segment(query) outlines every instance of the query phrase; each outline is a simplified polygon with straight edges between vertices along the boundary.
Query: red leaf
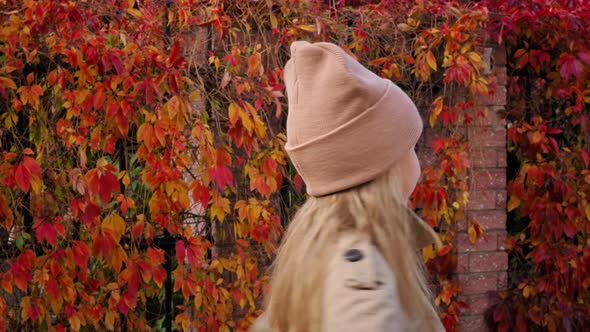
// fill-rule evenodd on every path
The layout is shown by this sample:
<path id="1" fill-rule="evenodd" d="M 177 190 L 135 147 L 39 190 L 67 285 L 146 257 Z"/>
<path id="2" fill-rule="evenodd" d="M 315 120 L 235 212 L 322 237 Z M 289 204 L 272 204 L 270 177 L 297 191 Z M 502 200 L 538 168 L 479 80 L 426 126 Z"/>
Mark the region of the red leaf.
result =
<path id="1" fill-rule="evenodd" d="M 202 257 L 202 254 L 199 241 L 198 238 L 191 238 L 191 240 L 189 240 L 189 244 L 187 248 L 187 256 L 190 266 L 194 267 L 198 267 L 200 265 Z"/>
<path id="2" fill-rule="evenodd" d="M 590 162 L 590 159 L 589 154 L 585 151 L 582 150 L 581 152 L 585 167 L 589 167 L 588 166 Z"/>
<path id="3" fill-rule="evenodd" d="M 184 241 L 182 240 L 178 240 L 175 247 L 176 254 L 177 260 L 179 264 L 183 263 L 185 259 L 185 250 Z"/>
<path id="4" fill-rule="evenodd" d="M 134 225 L 132 228 L 132 233 L 133 237 L 137 238 L 143 233 L 144 227 L 144 221 L 142 220 L 138 220 Z"/>
<path id="5" fill-rule="evenodd" d="M 224 189 L 227 186 L 232 188 L 233 179 L 233 175 L 229 169 L 225 166 L 213 166 L 208 170 L 208 174 L 210 178 L 220 189 Z"/>
<path id="6" fill-rule="evenodd" d="M 173 66 L 177 66 L 181 64 L 184 60 L 184 58 L 183 57 L 179 57 L 180 51 L 179 42 L 180 41 L 176 40 L 173 46 L 172 46 L 168 60 L 168 64 Z"/>
<path id="7" fill-rule="evenodd" d="M 560 66 L 560 75 L 564 80 L 568 80 L 573 75 L 576 79 L 580 79 L 583 71 L 583 66 L 580 61 L 573 56 L 565 53 L 562 53 L 559 58 L 558 62 Z"/>
<path id="8" fill-rule="evenodd" d="M 147 251 L 146 256 L 149 258 L 150 264 L 154 265 L 165 262 L 164 261 L 164 252 L 163 250 L 150 247 Z"/>
<path id="9" fill-rule="evenodd" d="M 269 176 L 273 176 L 276 171 L 277 164 L 275 160 L 271 157 L 267 157 L 261 166 L 261 169 L 265 175 Z"/>
<path id="10" fill-rule="evenodd" d="M 516 330 L 520 332 L 526 332 L 527 330 L 527 324 L 524 318 L 524 315 L 520 314 L 517 314 Z"/>
<path id="11" fill-rule="evenodd" d="M 451 245 L 445 245 L 437 252 L 438 256 L 444 256 L 448 254 L 451 251 L 452 247 Z"/>
<path id="12" fill-rule="evenodd" d="M 104 203 L 109 203 L 112 192 L 120 192 L 120 187 L 119 182 L 117 178 L 110 169 L 115 168 L 110 165 L 106 167 L 100 171 L 97 169 L 90 170 L 86 175 L 89 186 L 89 189 L 91 196 L 99 195 L 99 196 Z"/>
<path id="13" fill-rule="evenodd" d="M 249 245 L 248 241 L 247 241 L 243 239 L 240 239 L 236 240 L 236 242 L 237 243 L 243 247 L 248 247 Z"/>
<path id="14" fill-rule="evenodd" d="M 36 230 L 36 236 L 39 242 L 46 240 L 50 244 L 55 246 L 57 238 L 58 235 L 62 237 L 65 236 L 65 231 L 63 225 L 59 222 L 43 221 L 45 220 L 39 219 L 33 226 Z"/>
<path id="15" fill-rule="evenodd" d="M 162 266 L 158 266 L 154 268 L 153 273 L 153 278 L 154 282 L 159 286 L 157 287 L 162 287 L 163 283 L 163 282 L 166 278 L 166 271 Z"/>
<path id="16" fill-rule="evenodd" d="M 27 192 L 29 191 L 31 179 L 31 173 L 22 163 L 17 165 L 14 176 L 15 178 L 16 184 L 20 187 L 22 191 Z"/>
<path id="17" fill-rule="evenodd" d="M 86 269 L 89 256 L 89 250 L 85 243 L 84 243 L 80 241 L 74 241 L 72 245 L 72 250 L 74 262 L 82 269 Z"/>
<path id="18" fill-rule="evenodd" d="M 587 64 L 590 65 L 590 54 L 583 52 L 578 52 L 577 55 L 579 58 Z"/>

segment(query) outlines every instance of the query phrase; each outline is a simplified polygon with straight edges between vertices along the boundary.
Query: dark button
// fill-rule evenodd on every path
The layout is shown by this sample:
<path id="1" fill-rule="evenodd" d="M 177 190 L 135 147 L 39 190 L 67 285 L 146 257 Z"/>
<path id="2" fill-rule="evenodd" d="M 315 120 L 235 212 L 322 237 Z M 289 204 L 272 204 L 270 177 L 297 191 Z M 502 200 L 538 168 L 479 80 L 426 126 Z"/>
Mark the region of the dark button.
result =
<path id="1" fill-rule="evenodd" d="M 349 261 L 350 262 L 356 262 L 362 259 L 363 258 L 363 254 L 360 250 L 356 249 L 348 249 L 344 254 L 345 259 Z"/>

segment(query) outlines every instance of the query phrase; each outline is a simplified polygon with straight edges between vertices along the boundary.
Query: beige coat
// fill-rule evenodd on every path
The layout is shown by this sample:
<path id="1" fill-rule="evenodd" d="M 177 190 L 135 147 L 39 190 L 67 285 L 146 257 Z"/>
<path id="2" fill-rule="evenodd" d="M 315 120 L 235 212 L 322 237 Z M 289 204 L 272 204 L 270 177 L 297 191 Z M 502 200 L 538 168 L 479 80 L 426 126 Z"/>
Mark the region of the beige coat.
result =
<path id="1" fill-rule="evenodd" d="M 423 314 L 424 320 L 411 320 L 402 312 L 394 275 L 380 252 L 367 240 L 355 233 L 348 233 L 342 235 L 337 246 L 337 253 L 329 263 L 324 288 L 324 301 L 322 323 L 322 332 L 384 332 L 427 331 L 424 327 L 425 319 L 436 320 L 439 327 L 436 331 L 445 331 L 437 315 L 434 311 Z M 252 328 L 250 332 L 272 332 L 263 313 Z"/>

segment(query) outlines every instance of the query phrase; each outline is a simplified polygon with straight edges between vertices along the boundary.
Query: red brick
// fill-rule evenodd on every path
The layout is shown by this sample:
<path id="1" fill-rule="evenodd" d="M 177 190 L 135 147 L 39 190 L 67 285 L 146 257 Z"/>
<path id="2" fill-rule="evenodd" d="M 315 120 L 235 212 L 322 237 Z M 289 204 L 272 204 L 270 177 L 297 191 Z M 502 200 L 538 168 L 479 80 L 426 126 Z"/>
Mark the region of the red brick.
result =
<path id="1" fill-rule="evenodd" d="M 506 101 L 507 91 L 505 85 L 497 85 L 495 90 L 493 94 L 488 94 L 477 96 L 474 101 L 476 105 L 483 106 L 491 105 L 500 106 L 506 106 Z"/>
<path id="2" fill-rule="evenodd" d="M 506 85 L 507 81 L 507 70 L 505 66 L 497 66 L 494 68 L 494 72 L 496 79 L 496 84 L 499 85 Z"/>
<path id="3" fill-rule="evenodd" d="M 499 106 L 489 105 L 483 106 L 479 106 L 475 106 L 467 110 L 474 118 L 474 119 L 469 126 L 477 128 L 481 130 L 483 126 L 484 127 L 506 127 L 506 120 L 500 116 L 503 112 L 504 108 L 503 106 Z M 480 115 L 483 113 L 483 117 Z"/>
<path id="4" fill-rule="evenodd" d="M 481 190 L 472 190 L 470 192 L 469 201 L 467 205 L 467 210 L 487 210 L 496 208 L 496 200 L 497 192 L 488 190 L 485 191 Z"/>
<path id="5" fill-rule="evenodd" d="M 508 259 L 506 252 L 492 252 L 490 253 L 471 253 L 469 257 L 469 266 L 470 272 L 481 272 L 502 271 L 506 271 L 507 267 Z"/>
<path id="6" fill-rule="evenodd" d="M 468 226 L 466 218 L 462 218 L 457 221 L 456 230 L 459 231 L 466 231 Z"/>
<path id="7" fill-rule="evenodd" d="M 507 203 L 507 194 L 506 190 L 500 190 L 496 192 L 496 208 L 502 209 L 506 209 Z"/>
<path id="8" fill-rule="evenodd" d="M 486 325 L 485 319 L 483 315 L 478 315 L 474 316 L 469 316 L 461 317 L 459 322 L 458 329 L 460 331 L 471 332 L 475 331 L 478 332 L 486 332 L 492 330 Z"/>
<path id="9" fill-rule="evenodd" d="M 508 278 L 507 276 L 507 272 L 500 272 L 498 276 L 498 290 L 506 289 L 507 287 Z"/>
<path id="10" fill-rule="evenodd" d="M 476 167 L 487 168 L 496 167 L 498 163 L 497 160 L 497 150 L 492 148 L 482 148 L 478 149 L 475 149 L 470 152 L 469 159 L 471 167 Z"/>
<path id="11" fill-rule="evenodd" d="M 506 128 L 507 124 L 507 122 L 505 118 L 500 115 L 505 113 L 505 107 L 501 106 L 492 106 L 491 105 L 490 110 L 494 116 L 492 117 L 494 120 L 493 126 L 496 127 Z"/>
<path id="12" fill-rule="evenodd" d="M 459 253 L 469 252 L 492 251 L 497 250 L 497 233 L 495 232 L 485 233 L 485 238 L 481 237 L 473 244 L 469 241 L 469 237 L 467 233 L 457 233 L 456 238 L 456 246 Z"/>
<path id="13" fill-rule="evenodd" d="M 427 147 L 432 147 L 432 143 L 437 139 L 437 131 L 433 128 L 425 128 L 425 129 L 420 139 L 423 145 Z"/>
<path id="14" fill-rule="evenodd" d="M 467 254 L 458 254 L 457 257 L 457 264 L 456 273 L 464 273 L 468 272 L 468 260 L 469 258 Z"/>
<path id="15" fill-rule="evenodd" d="M 482 147 L 499 147 L 506 148 L 506 128 L 487 128 L 468 127 L 468 136 L 470 144 L 475 148 Z"/>
<path id="16" fill-rule="evenodd" d="M 485 293 L 489 291 L 497 291 L 498 279 L 498 275 L 495 273 L 491 273 L 489 274 L 462 274 L 458 275 L 458 280 L 462 287 L 462 294 L 466 295 L 477 294 L 481 294 Z"/>
<path id="17" fill-rule="evenodd" d="M 473 220 L 477 222 L 484 227 L 485 230 L 488 231 L 496 229 L 501 230 L 506 230 L 506 225 L 507 215 L 505 210 L 493 210 L 489 211 L 479 211 L 469 212 L 467 216 L 469 220 Z"/>
<path id="18" fill-rule="evenodd" d="M 503 169 L 477 169 L 472 172 L 471 179 L 471 188 L 474 189 L 506 189 L 506 169 L 502 168 Z"/>
<path id="19" fill-rule="evenodd" d="M 506 241 L 507 237 L 507 232 L 505 231 L 498 231 L 497 234 L 496 239 L 497 237 L 497 250 L 505 250 Z"/>
<path id="20" fill-rule="evenodd" d="M 500 167 L 507 167 L 507 154 L 506 150 L 501 150 L 497 152 L 497 166 Z"/>
<path id="21" fill-rule="evenodd" d="M 474 127 L 485 127 L 494 125 L 493 114 L 489 107 L 485 106 L 475 106 L 466 110 L 473 118 L 473 120 L 470 125 Z M 483 117 L 480 115 L 483 113 Z"/>
<path id="22" fill-rule="evenodd" d="M 493 63 L 497 66 L 506 65 L 506 60 L 507 56 L 506 55 L 506 51 L 505 47 L 500 47 L 496 46 L 498 47 L 494 47 L 493 56 Z"/>
<path id="23" fill-rule="evenodd" d="M 423 168 L 429 165 L 432 165 L 436 163 L 437 159 L 433 149 L 420 147 L 418 150 L 418 155 L 420 164 Z"/>
<path id="24" fill-rule="evenodd" d="M 462 313 L 467 316 L 484 314 L 485 312 L 497 302 L 497 300 L 489 294 L 479 294 L 481 295 L 461 296 L 459 298 L 460 301 L 464 301 L 469 307 Z"/>

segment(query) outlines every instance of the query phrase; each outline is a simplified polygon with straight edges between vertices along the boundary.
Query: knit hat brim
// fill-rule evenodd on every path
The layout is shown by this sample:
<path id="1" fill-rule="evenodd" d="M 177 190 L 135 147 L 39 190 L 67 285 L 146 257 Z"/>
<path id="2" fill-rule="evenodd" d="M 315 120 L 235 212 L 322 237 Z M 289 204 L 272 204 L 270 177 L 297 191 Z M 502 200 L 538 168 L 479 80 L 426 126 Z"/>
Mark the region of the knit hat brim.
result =
<path id="1" fill-rule="evenodd" d="M 346 123 L 323 135 L 293 147 L 287 142 L 285 148 L 298 171 L 307 185 L 307 192 L 312 196 L 321 196 L 341 191 L 369 182 L 387 171 L 411 149 L 417 142 L 422 131 L 422 121 L 412 101 L 399 87 L 388 80 L 383 80 L 387 86 L 384 94 L 374 105 Z"/>

